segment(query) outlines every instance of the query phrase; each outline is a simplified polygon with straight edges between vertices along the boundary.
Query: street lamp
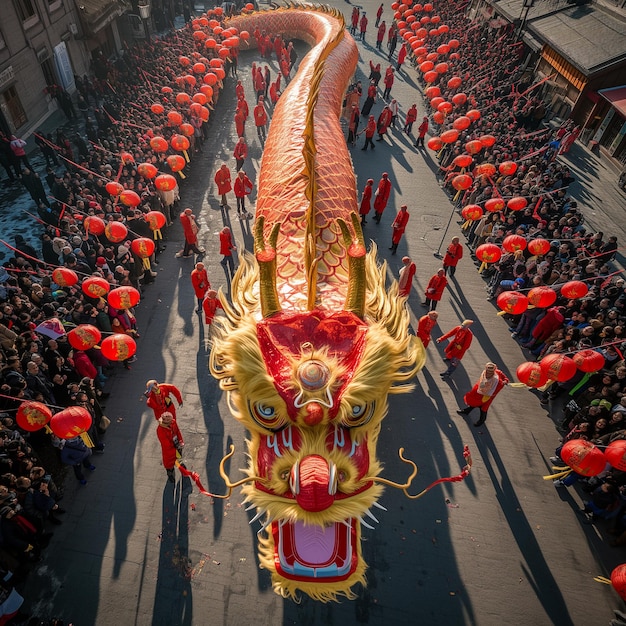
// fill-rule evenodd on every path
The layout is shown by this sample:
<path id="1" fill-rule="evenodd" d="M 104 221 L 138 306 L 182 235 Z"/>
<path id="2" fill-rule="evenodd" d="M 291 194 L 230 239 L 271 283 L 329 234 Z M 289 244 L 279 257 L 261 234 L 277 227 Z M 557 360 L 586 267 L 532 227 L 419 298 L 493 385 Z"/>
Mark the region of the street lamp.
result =
<path id="1" fill-rule="evenodd" d="M 148 21 L 150 17 L 151 11 L 151 7 L 150 0 L 140 0 L 138 7 L 141 19 L 142 19 L 146 35 L 147 41 L 149 42 L 151 41 Z"/>

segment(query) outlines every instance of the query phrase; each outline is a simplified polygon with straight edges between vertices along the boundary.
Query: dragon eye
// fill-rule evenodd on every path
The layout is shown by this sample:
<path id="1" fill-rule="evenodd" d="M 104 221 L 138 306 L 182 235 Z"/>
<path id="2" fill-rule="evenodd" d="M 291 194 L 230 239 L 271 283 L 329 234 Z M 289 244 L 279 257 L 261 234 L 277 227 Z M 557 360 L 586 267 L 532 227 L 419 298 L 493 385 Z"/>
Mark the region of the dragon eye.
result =
<path id="1" fill-rule="evenodd" d="M 254 403 L 248 403 L 249 411 L 254 421 L 263 428 L 273 431 L 277 431 L 284 427 L 286 423 L 283 417 L 278 414 L 273 406 L 259 402 Z"/>
<path id="2" fill-rule="evenodd" d="M 352 428 L 362 426 L 368 423 L 371 419 L 373 415 L 375 407 L 375 403 L 373 402 L 363 404 L 353 405 L 350 412 L 345 419 L 345 427 Z"/>

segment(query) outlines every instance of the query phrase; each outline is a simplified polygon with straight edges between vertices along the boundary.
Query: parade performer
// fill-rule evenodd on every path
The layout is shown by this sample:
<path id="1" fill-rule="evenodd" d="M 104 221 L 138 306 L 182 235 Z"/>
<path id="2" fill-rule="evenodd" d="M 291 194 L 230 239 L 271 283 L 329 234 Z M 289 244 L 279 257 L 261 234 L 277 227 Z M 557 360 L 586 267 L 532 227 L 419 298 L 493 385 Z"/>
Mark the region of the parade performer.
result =
<path id="1" fill-rule="evenodd" d="M 384 171 L 378 185 L 375 195 L 374 206 L 376 223 L 379 224 L 389 199 L 391 188 L 391 182 L 388 177 L 388 173 Z"/>
<path id="2" fill-rule="evenodd" d="M 214 177 L 214 181 L 217 187 L 218 193 L 221 197 L 220 202 L 220 208 L 224 208 L 228 207 L 228 202 L 226 196 L 226 194 L 232 190 L 231 179 L 231 173 L 226 163 L 224 163 L 217 171 Z"/>
<path id="3" fill-rule="evenodd" d="M 400 296 L 405 297 L 409 296 L 412 286 L 413 278 L 416 272 L 416 266 L 409 256 L 405 256 L 402 258 L 403 266 L 399 271 L 398 286 L 398 292 Z"/>
<path id="4" fill-rule="evenodd" d="M 367 224 L 366 217 L 371 209 L 371 199 L 373 192 L 373 188 L 374 180 L 370 178 L 367 181 L 365 186 L 363 190 L 360 204 L 359 209 L 359 213 L 361 216 L 361 224 Z"/>
<path id="5" fill-rule="evenodd" d="M 485 421 L 487 417 L 487 412 L 496 396 L 510 381 L 502 371 L 492 362 L 488 362 L 485 367 L 478 380 L 470 391 L 464 395 L 465 408 L 457 411 L 459 415 L 467 416 L 475 408 L 479 408 L 480 414 L 479 418 L 473 425 L 477 427 L 481 426 Z"/>
<path id="6" fill-rule="evenodd" d="M 392 255 L 395 255 L 400 241 L 404 233 L 410 217 L 407 205 L 402 205 L 392 224 L 392 244 L 389 249 L 392 251 Z"/>
<path id="7" fill-rule="evenodd" d="M 388 407 L 387 394 L 407 391 L 426 357 L 420 340 L 408 332 L 409 315 L 402 298 L 387 295 L 385 268 L 378 265 L 374 248 L 368 254 L 359 221 L 355 176 L 339 120 L 345 91 L 355 69 L 359 54 L 338 10 L 308 5 L 240 16 L 225 23 L 240 31 L 263 27 L 270 32 L 288 32 L 313 44 L 276 106 L 259 171 L 253 256 L 244 254 L 232 284 L 231 303 L 221 296 L 225 316 L 215 317 L 216 335 L 208 364 L 225 392 L 233 415 L 248 430 L 247 449 L 248 462 L 245 478 L 232 483 L 223 466 L 235 452 L 232 447 L 219 469 L 228 491 L 239 486 L 263 527 L 259 533 L 259 564 L 270 571 L 274 590 L 285 597 L 297 598 L 302 592 L 319 601 L 335 600 L 340 596 L 355 598 L 352 586 L 364 583 L 366 566 L 361 551 L 361 533 L 385 485 L 407 490 L 415 474 L 401 485 L 380 477 L 382 467 L 377 457 L 377 439 Z"/>
<path id="8" fill-rule="evenodd" d="M 162 413 L 158 421 L 158 425 L 156 430 L 158 439 L 161 445 L 163 466 L 166 470 L 169 482 L 175 482 L 175 478 L 174 471 L 177 460 L 181 457 L 184 444 L 183 436 L 172 413 L 167 411 Z"/>
<path id="9" fill-rule="evenodd" d="M 445 270 L 442 268 L 437 271 L 437 273 L 431 277 L 425 291 L 425 299 L 421 306 L 429 308 L 431 310 L 435 310 L 439 301 L 441 300 L 444 290 L 448 283 L 445 274 Z"/>
<path id="10" fill-rule="evenodd" d="M 223 310 L 222 304 L 218 298 L 218 292 L 210 288 L 203 302 L 203 308 L 205 315 L 205 324 L 209 327 L 209 331 L 212 326 L 215 315 L 218 308 Z"/>
<path id="11" fill-rule="evenodd" d="M 180 221 L 183 228 L 185 241 L 184 249 L 176 253 L 175 257 L 187 257 L 191 256 L 191 252 L 198 254 L 203 254 L 206 252 L 204 248 L 198 248 L 198 244 L 197 233 L 200 232 L 191 208 L 186 208 L 180 215 Z"/>
<path id="12" fill-rule="evenodd" d="M 211 286 L 209 281 L 207 272 L 204 264 L 200 262 L 196 264 L 195 268 L 191 273 L 191 280 L 195 295 L 197 299 L 197 307 L 196 312 L 200 312 L 205 295 Z"/>
<path id="13" fill-rule="evenodd" d="M 164 383 L 159 383 L 155 380 L 149 380 L 146 384 L 146 391 L 144 395 L 147 397 L 147 406 L 153 410 L 155 419 L 158 420 L 164 412 L 169 411 L 176 420 L 176 406 L 173 401 L 172 396 L 176 399 L 179 407 L 183 407 L 183 399 L 180 391 L 175 385 Z"/>
<path id="14" fill-rule="evenodd" d="M 452 238 L 450 245 L 447 247 L 443 262 L 443 268 L 446 273 L 449 273 L 450 277 L 454 276 L 458 262 L 463 258 L 463 247 L 458 237 L 456 236 Z"/>
<path id="15" fill-rule="evenodd" d="M 449 377 L 455 371 L 472 342 L 473 338 L 473 334 L 469 327 L 473 322 L 473 320 L 464 320 L 461 324 L 453 328 L 436 340 L 438 344 L 447 339 L 452 338 L 444 350 L 445 354 L 445 359 L 449 361 L 448 369 L 439 375 L 443 378 Z"/>
<path id="16" fill-rule="evenodd" d="M 430 311 L 419 319 L 417 332 L 417 336 L 422 340 L 424 347 L 428 346 L 430 342 L 432 329 L 437 325 L 438 313 L 435 311 Z"/>

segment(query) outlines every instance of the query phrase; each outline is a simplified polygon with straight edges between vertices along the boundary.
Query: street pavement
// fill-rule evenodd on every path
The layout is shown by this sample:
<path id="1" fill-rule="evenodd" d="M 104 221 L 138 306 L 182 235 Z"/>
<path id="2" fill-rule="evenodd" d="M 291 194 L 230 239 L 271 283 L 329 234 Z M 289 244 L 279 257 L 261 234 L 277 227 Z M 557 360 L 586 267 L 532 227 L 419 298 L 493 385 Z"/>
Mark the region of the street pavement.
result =
<path id="1" fill-rule="evenodd" d="M 112 422 L 105 438 L 107 446 L 84 488 L 68 473 L 63 504 L 68 511 L 26 589 L 27 608 L 41 617 L 60 617 L 77 626 L 125 625 L 366 624 L 490 625 L 517 624 L 594 626 L 607 623 L 622 602 L 610 587 L 593 581 L 624 560 L 623 548 L 610 548 L 604 525 L 586 526 L 575 512 L 582 502 L 576 490 L 557 490 L 541 476 L 548 474 L 558 435 L 553 422 L 531 391 L 507 388 L 498 397 L 480 429 L 454 413 L 488 359 L 497 362 L 511 378 L 524 355 L 490 301 L 468 251 L 438 308 L 440 315 L 434 338 L 466 318 L 473 319 L 474 343 L 450 382 L 441 382 L 442 348 L 433 343 L 413 394 L 391 397 L 378 448 L 387 479 L 404 482 L 408 469 L 398 458 L 399 447 L 420 466 L 415 492 L 441 477 L 460 473 L 463 445 L 469 445 L 474 463 L 471 476 L 463 483 L 443 485 L 415 502 L 388 488 L 376 530 L 363 529 L 363 553 L 368 565 L 367 584 L 356 600 L 322 605 L 305 598 L 298 604 L 273 594 L 268 573 L 259 569 L 256 554 L 257 524 L 247 524 L 255 512 L 246 513 L 237 490 L 230 499 L 210 501 L 186 480 L 167 484 L 155 431 L 156 424 L 143 395 L 148 378 L 177 384 L 185 401 L 178 420 L 186 442 L 185 463 L 200 475 L 207 490 L 225 493 L 217 466 L 232 442 L 236 451 L 227 468 L 232 481 L 240 478 L 245 462 L 245 430 L 230 416 L 224 396 L 206 369 L 210 345 L 197 313 L 189 276 L 195 260 L 173 258 L 182 243 L 182 228 L 171 227 L 156 282 L 146 288 L 137 313 L 141 335 L 137 360 L 130 372 L 118 367 L 110 382 L 106 412 Z M 367 223 L 365 237 L 378 242 L 381 259 L 388 261 L 389 277 L 397 276 L 402 256 L 409 253 L 419 268 L 409 302 L 413 323 L 425 312 L 420 306 L 425 284 L 441 263 L 434 255 L 459 229 L 455 215 L 444 238 L 452 208 L 435 175 L 437 167 L 432 154 L 414 149 L 411 140 L 397 130 L 373 152 L 352 151 L 358 189 L 387 170 L 394 185 L 391 199 L 380 225 Z M 200 218 L 200 241 L 208 249 L 204 259 L 213 286 L 227 287 L 218 252 L 218 233 L 225 223 L 231 225 L 239 248 L 253 249 L 248 225 L 220 211 L 211 178 L 223 160 L 233 167 L 235 85 L 230 80 L 212 115 L 210 139 L 191 167 L 179 207 L 191 206 Z M 620 242 L 626 241 L 619 194 L 612 195 L 612 172 L 578 144 L 568 156 L 581 182 L 581 203 L 593 198 L 593 222 L 619 228 Z M 425 109 L 411 69 L 398 77 L 392 92 L 405 110 L 415 101 L 420 112 Z M 366 45 L 360 44 L 360 78 L 366 79 L 369 59 L 387 60 L 374 49 L 376 1 L 363 2 L 371 18 Z M 408 204 L 411 218 L 396 257 L 389 254 L 391 223 L 400 204 Z M 259 171 L 261 148 L 249 123 L 247 133 L 251 158 L 244 167 L 253 181 Z M 255 56 L 243 53 L 239 61 L 249 103 L 254 97 L 248 69 Z M 334 2 L 349 18 L 350 4 Z M 4 216 L 15 211 L 2 201 Z"/>

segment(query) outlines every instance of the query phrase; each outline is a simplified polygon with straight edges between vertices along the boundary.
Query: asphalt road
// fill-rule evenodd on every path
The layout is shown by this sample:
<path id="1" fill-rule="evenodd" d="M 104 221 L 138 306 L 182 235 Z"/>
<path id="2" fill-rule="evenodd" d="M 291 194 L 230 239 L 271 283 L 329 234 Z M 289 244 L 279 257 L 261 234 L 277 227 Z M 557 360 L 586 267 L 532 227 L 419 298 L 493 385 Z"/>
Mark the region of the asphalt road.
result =
<path id="1" fill-rule="evenodd" d="M 408 472 L 396 453 L 401 446 L 420 467 L 416 491 L 442 476 L 457 475 L 463 464 L 463 444 L 469 445 L 475 462 L 471 476 L 462 484 L 446 484 L 414 502 L 389 488 L 380 500 L 388 512 L 381 512 L 377 529 L 363 531 L 363 551 L 369 565 L 367 584 L 356 600 L 324 605 L 305 599 L 299 604 L 278 597 L 256 559 L 256 524 L 249 525 L 240 494 L 213 504 L 183 479 L 169 485 L 161 464 L 154 419 L 144 403 L 145 380 L 153 378 L 178 385 L 186 402 L 178 417 L 185 438 L 187 466 L 198 472 L 208 490 L 224 490 L 216 468 L 231 442 L 236 451 L 228 470 L 234 480 L 245 463 L 245 431 L 229 414 L 225 398 L 207 371 L 208 343 L 197 315 L 189 276 L 194 260 L 173 258 L 183 238 L 179 226 L 171 230 L 156 282 L 147 288 L 137 313 L 142 336 L 133 370 L 116 369 L 106 410 L 113 423 L 106 435 L 107 447 L 86 487 L 78 487 L 69 475 L 64 505 L 69 511 L 30 581 L 27 594 L 29 607 L 41 615 L 62 617 L 76 626 L 145 625 L 407 624 L 452 625 L 548 624 L 590 626 L 607 623 L 622 602 L 610 587 L 593 581 L 623 560 L 623 548 L 608 548 L 604 527 L 585 526 L 574 512 L 581 502 L 575 491 L 558 490 L 542 479 L 559 439 L 553 423 L 532 392 L 506 388 L 496 400 L 484 427 L 476 428 L 454 413 L 487 360 L 495 360 L 510 375 L 524 358 L 492 304 L 487 301 L 483 282 L 469 258 L 464 259 L 438 309 L 440 317 L 435 337 L 466 318 L 474 319 L 475 342 L 450 382 L 442 382 L 437 374 L 444 369 L 440 347 L 431 345 L 414 394 L 391 397 L 390 410 L 382 429 L 378 451 L 389 479 L 403 482 Z M 451 205 L 435 177 L 432 155 L 416 151 L 408 138 L 397 131 L 373 152 L 352 151 L 359 191 L 367 179 L 388 171 L 393 182 L 392 198 L 380 226 L 368 224 L 365 235 L 379 243 L 381 257 L 389 261 L 389 275 L 397 275 L 403 254 L 410 254 L 419 267 L 409 303 L 414 320 L 422 315 L 423 287 L 441 263 L 434 257 L 451 213 Z M 234 85 L 229 83 L 212 115 L 211 136 L 200 159 L 194 161 L 180 207 L 191 206 L 200 217 L 200 240 L 208 250 L 205 260 L 213 286 L 225 286 L 216 237 L 228 217 L 220 212 L 212 180 L 215 169 L 225 160 L 232 168 Z M 387 256 L 394 210 L 406 203 L 412 216 L 397 256 Z M 424 108 L 414 80 L 404 72 L 392 91 L 404 110 L 417 101 L 420 115 Z M 367 45 L 359 44 L 361 70 L 375 57 L 373 23 L 378 2 L 363 2 L 371 18 Z M 252 166 L 245 169 L 252 179 L 257 175 L 261 151 L 253 129 L 247 131 Z M 231 223 L 239 247 L 251 249 L 251 237 L 244 223 Z M 256 57 L 242 54 L 240 72 L 252 101 L 248 66 Z M 454 218 L 445 241 L 460 231 Z M 349 16 L 352 7 L 344 2 L 334 3 Z"/>

